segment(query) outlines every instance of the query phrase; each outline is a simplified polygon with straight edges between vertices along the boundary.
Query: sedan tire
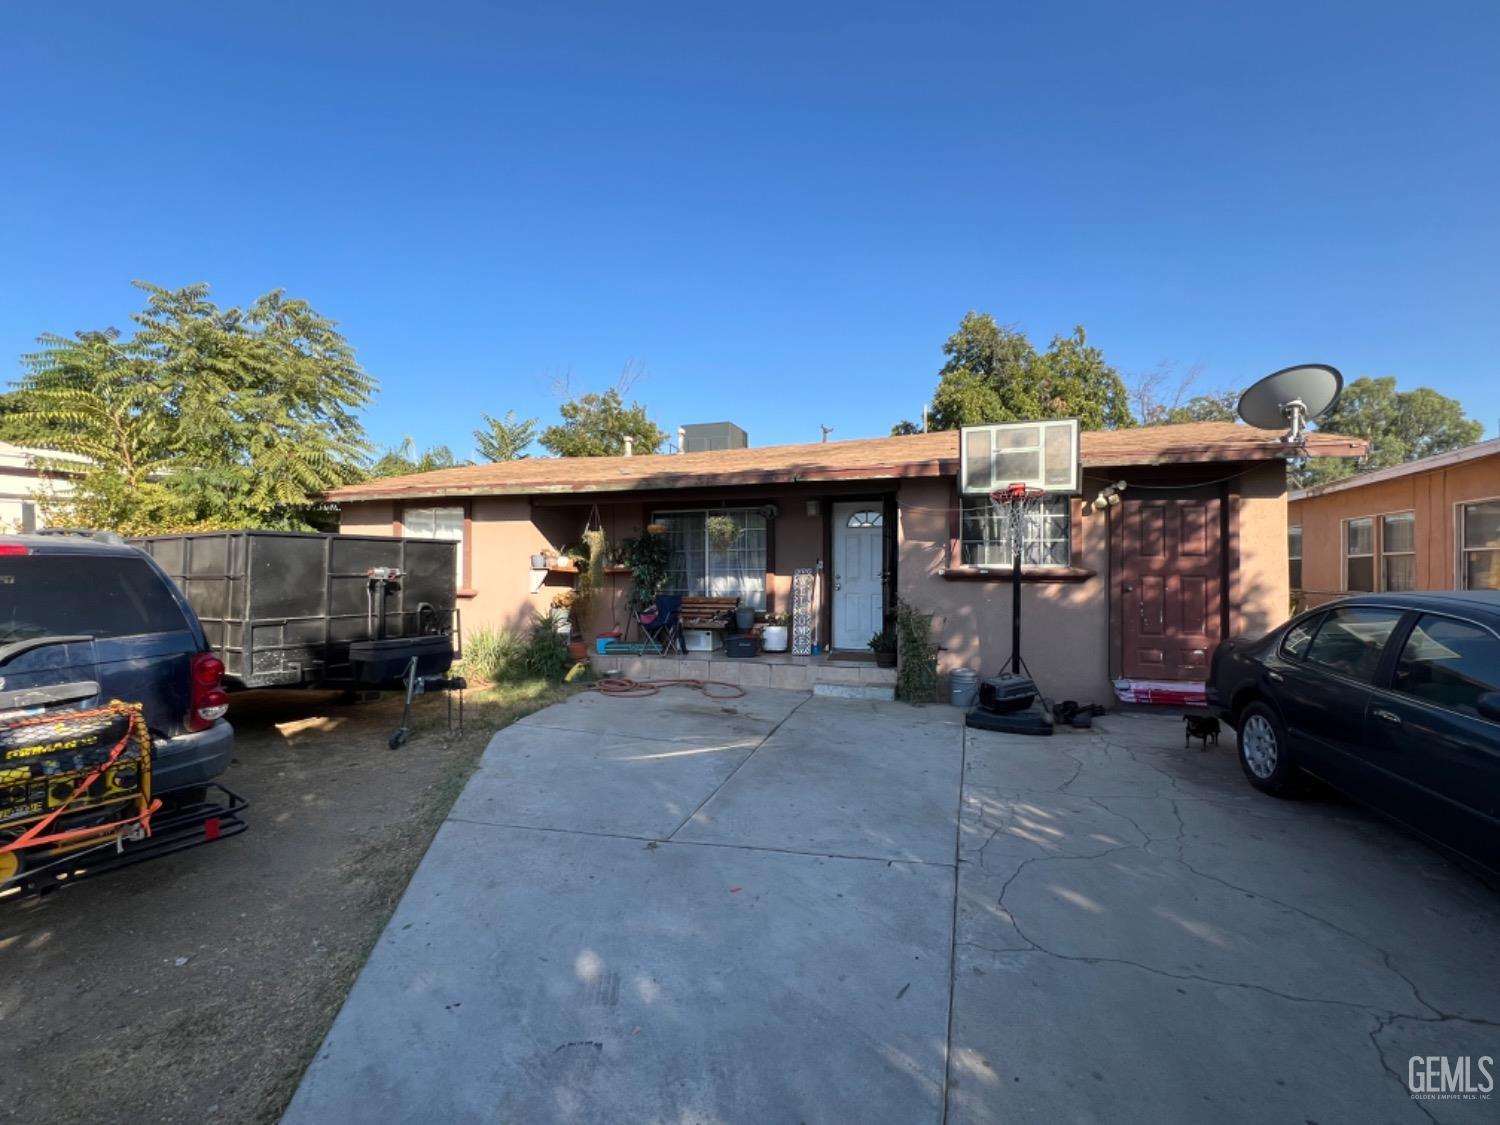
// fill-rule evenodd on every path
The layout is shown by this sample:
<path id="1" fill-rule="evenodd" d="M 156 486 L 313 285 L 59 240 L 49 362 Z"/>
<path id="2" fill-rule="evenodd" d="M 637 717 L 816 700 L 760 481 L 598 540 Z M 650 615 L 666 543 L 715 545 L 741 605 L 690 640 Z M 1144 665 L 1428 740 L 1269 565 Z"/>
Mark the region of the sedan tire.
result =
<path id="1" fill-rule="evenodd" d="M 1247 706 L 1240 716 L 1237 738 L 1240 762 L 1247 778 L 1254 787 L 1272 796 L 1281 797 L 1297 796 L 1302 787 L 1302 776 L 1296 764 L 1284 726 L 1274 710 L 1266 703 L 1257 701 Z"/>

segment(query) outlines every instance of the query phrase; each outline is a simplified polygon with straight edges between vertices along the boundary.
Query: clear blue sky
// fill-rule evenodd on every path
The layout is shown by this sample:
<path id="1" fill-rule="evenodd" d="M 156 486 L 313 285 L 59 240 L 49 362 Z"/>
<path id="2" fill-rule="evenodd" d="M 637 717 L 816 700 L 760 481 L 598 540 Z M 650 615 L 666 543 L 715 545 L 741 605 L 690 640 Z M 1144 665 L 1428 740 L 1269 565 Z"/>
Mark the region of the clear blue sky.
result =
<path id="1" fill-rule="evenodd" d="M 1349 376 L 1388 374 L 1459 397 L 1493 436 L 1500 411 L 1500 65 L 1500 15 L 1492 4 L 920 3 L 255 3 L 9 2 L 0 7 L 0 257 L 5 273 L 0 342 L 7 373 L 38 332 L 122 324 L 139 302 L 128 281 L 210 282 L 224 304 L 282 286 L 338 320 L 383 389 L 366 422 L 376 441 L 447 442 L 466 455 L 480 410 L 556 416 L 549 377 L 570 371 L 577 389 L 606 387 L 630 359 L 650 373 L 636 388 L 660 423 L 735 419 L 760 443 L 874 435 L 919 411 L 934 382 L 942 341 L 971 306 L 1023 327 L 1039 344 L 1080 322 L 1127 377 L 1162 363 L 1202 369 L 1201 388 L 1235 387 L 1293 361 L 1333 362 Z"/>

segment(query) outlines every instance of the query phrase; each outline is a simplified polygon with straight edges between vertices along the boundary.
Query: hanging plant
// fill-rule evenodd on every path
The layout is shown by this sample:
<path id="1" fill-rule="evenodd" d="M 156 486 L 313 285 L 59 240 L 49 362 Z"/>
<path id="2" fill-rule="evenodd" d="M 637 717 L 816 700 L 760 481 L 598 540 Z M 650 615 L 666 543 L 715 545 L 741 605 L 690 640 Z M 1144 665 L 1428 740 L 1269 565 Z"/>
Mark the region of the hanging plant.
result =
<path id="1" fill-rule="evenodd" d="M 709 515 L 705 521 L 705 529 L 710 545 L 719 551 L 726 551 L 734 547 L 739 540 L 740 528 L 734 519 L 726 515 Z"/>

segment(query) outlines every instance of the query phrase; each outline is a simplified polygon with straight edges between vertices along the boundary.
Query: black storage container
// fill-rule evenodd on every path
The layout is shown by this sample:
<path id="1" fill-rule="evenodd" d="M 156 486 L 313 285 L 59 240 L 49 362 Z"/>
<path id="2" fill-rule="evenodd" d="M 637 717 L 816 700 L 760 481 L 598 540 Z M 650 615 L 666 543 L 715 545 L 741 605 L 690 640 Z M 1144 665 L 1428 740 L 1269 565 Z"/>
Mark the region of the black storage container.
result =
<path id="1" fill-rule="evenodd" d="M 726 657 L 736 658 L 755 657 L 758 652 L 758 642 L 752 635 L 731 635 L 724 640 Z"/>
<path id="2" fill-rule="evenodd" d="M 978 689 L 978 705 L 981 709 L 996 713 L 1005 713 L 1023 710 L 1031 706 L 1037 695 L 1036 683 L 1029 677 L 1010 673 L 1003 673 L 998 676 L 981 680 Z"/>
<path id="3" fill-rule="evenodd" d="M 279 686 L 378 686 L 399 680 L 412 656 L 418 656 L 421 674 L 439 674 L 451 664 L 457 635 L 456 574 L 458 543 L 451 541 L 375 536 L 257 531 L 233 531 L 154 536 L 130 541 L 152 555 L 182 591 L 202 623 L 211 646 L 224 662 L 230 685 L 248 688 Z M 388 584 L 371 583 L 369 572 L 377 567 L 398 570 L 402 577 Z M 361 649 L 358 665 L 350 654 L 356 642 L 376 642 Z M 411 652 L 392 642 L 403 638 L 415 643 Z"/>

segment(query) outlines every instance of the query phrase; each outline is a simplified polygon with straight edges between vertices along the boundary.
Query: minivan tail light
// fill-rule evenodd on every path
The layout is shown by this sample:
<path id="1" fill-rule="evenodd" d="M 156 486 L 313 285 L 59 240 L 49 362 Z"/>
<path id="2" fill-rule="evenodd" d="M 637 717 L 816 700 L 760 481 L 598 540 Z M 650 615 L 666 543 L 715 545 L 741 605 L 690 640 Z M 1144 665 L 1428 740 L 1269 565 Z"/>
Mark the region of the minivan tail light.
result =
<path id="1" fill-rule="evenodd" d="M 17 543 L 0 542 L 0 556 L 28 556 L 30 553 L 30 548 L 23 544 Z"/>
<path id="2" fill-rule="evenodd" d="M 227 713 L 229 702 L 228 694 L 223 690 L 221 683 L 225 668 L 221 660 L 208 651 L 193 655 L 191 665 L 191 702 L 187 722 L 188 730 L 199 731 L 207 729 Z"/>

